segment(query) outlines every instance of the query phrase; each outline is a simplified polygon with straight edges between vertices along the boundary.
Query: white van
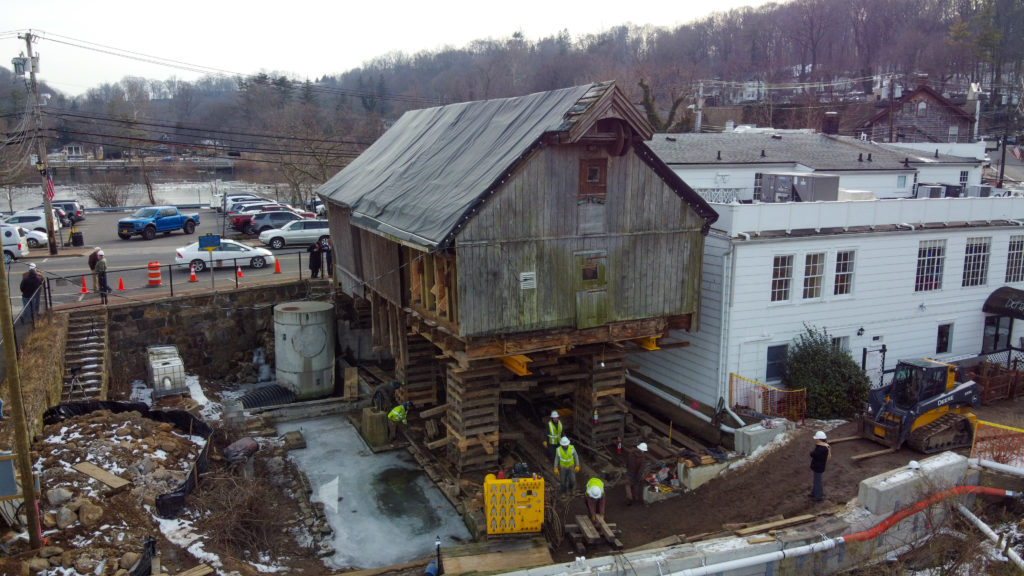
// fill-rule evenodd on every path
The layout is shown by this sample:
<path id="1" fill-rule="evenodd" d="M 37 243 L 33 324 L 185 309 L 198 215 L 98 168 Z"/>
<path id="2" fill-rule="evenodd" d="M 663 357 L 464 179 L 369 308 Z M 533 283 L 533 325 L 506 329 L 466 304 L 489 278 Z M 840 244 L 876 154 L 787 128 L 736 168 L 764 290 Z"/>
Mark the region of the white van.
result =
<path id="1" fill-rule="evenodd" d="M 21 226 L 26 228 L 47 233 L 45 213 L 43 210 L 24 210 L 16 212 L 3 220 L 4 224 Z M 58 231 L 62 228 L 59 216 L 54 210 L 53 219 L 54 230 Z"/>
<path id="2" fill-rule="evenodd" d="M 2 225 L 0 228 L 0 236 L 2 236 L 2 243 L 4 255 L 4 261 L 7 265 L 12 261 L 29 255 L 29 247 L 25 236 L 24 229 L 19 226 L 7 225 Z"/>

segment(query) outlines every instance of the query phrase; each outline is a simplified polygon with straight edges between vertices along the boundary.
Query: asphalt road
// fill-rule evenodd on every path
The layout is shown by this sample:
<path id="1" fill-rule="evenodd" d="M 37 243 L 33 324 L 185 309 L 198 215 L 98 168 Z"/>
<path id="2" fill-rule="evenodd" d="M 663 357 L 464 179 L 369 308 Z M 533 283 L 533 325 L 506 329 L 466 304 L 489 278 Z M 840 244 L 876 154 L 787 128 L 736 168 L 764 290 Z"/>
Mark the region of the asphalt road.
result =
<path id="1" fill-rule="evenodd" d="M 178 231 L 147 241 L 138 236 L 124 241 L 116 235 L 116 222 L 129 212 L 91 212 L 74 228 L 83 235 L 84 247 L 60 247 L 57 255 L 50 255 L 48 247 L 32 249 L 30 255 L 13 263 L 8 271 L 8 284 L 12 309 L 17 316 L 21 308 L 20 280 L 29 263 L 35 263 L 48 280 L 51 301 L 54 306 L 100 300 L 99 294 L 94 291 L 87 258 L 94 247 L 102 247 L 108 263 L 108 282 L 114 291 L 109 298 L 112 304 L 119 299 L 146 299 L 195 290 L 225 289 L 283 278 L 309 278 L 305 247 L 289 248 L 273 252 L 278 257 L 281 271 L 278 275 L 273 265 L 257 270 L 243 266 L 241 278 L 235 266 L 197 273 L 195 282 L 191 282 L 189 270 L 174 266 L 176 249 L 198 241 L 200 236 L 210 233 L 240 240 L 249 244 L 266 247 L 253 237 L 243 236 L 227 228 L 222 228 L 223 219 L 213 209 L 199 209 L 200 224 L 192 236 Z M 58 233 L 66 240 L 70 237 L 71 229 L 65 228 Z M 155 262 L 160 268 L 156 275 L 149 265 Z"/>

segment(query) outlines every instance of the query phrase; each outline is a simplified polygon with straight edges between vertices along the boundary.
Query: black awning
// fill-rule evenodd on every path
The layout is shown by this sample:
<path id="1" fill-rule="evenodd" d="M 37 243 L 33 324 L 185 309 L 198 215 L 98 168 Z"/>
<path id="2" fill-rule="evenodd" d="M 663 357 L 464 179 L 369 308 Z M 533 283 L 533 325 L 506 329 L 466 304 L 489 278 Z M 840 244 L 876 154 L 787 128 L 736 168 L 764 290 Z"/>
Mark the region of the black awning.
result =
<path id="1" fill-rule="evenodd" d="M 1024 290 L 1016 289 L 1008 286 L 1004 286 L 994 291 L 986 300 L 983 306 L 983 312 L 988 313 L 1012 317 L 1019 320 L 1024 320 Z"/>

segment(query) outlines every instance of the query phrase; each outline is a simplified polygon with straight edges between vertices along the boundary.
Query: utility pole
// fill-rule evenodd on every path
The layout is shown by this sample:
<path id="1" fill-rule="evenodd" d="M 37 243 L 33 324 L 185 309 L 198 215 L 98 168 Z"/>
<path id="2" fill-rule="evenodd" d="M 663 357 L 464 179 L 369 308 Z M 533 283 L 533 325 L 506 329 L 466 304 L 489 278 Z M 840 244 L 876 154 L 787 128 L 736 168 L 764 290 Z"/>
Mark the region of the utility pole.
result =
<path id="1" fill-rule="evenodd" d="M 30 87 L 34 100 L 35 130 L 34 138 L 36 142 L 37 152 L 37 162 L 36 166 L 41 175 L 42 183 L 44 214 L 45 214 L 49 251 L 50 255 L 57 255 L 57 242 L 54 230 L 52 199 L 49 193 L 49 177 L 46 162 L 47 157 L 45 144 L 42 134 L 42 120 L 38 87 L 36 78 L 37 60 L 33 57 L 32 48 L 32 33 L 28 32 L 21 36 L 25 40 L 28 59 L 27 65 L 29 69 Z"/>
<path id="2" fill-rule="evenodd" d="M 702 123 L 703 94 L 703 82 L 699 82 L 698 94 L 696 102 L 696 113 L 694 131 L 696 133 L 701 133 Z"/>
<path id="3" fill-rule="evenodd" d="M 41 547 L 40 534 L 40 522 L 36 500 L 35 486 L 29 440 L 28 427 L 24 405 L 14 332 L 13 318 L 10 305 L 7 275 L 7 266 L 0 265 L 0 321 L 0 333 L 2 337 L 12 415 L 14 423 L 15 441 L 21 486 L 21 492 L 28 521 L 29 542 L 32 550 L 37 550 Z"/>
<path id="4" fill-rule="evenodd" d="M 889 81 L 889 141 L 890 143 L 894 142 L 894 115 L 895 111 L 894 98 L 894 78 L 892 74 L 890 74 Z"/>

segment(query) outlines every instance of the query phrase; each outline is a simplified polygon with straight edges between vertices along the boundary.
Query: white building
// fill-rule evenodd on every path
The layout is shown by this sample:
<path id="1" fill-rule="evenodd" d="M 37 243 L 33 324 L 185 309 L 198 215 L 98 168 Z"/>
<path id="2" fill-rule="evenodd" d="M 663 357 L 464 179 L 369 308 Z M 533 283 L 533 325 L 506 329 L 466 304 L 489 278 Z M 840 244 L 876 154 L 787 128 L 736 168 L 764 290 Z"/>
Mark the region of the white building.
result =
<path id="1" fill-rule="evenodd" d="M 939 184 L 964 189 L 981 184 L 984 167 L 984 143 L 979 143 L 969 150 L 944 144 L 918 149 L 901 147 L 848 137 L 797 130 L 753 130 L 746 128 L 734 132 L 711 134 L 656 134 L 647 145 L 689 185 L 709 202 L 752 201 L 759 198 L 764 173 L 783 173 L 831 174 L 839 177 L 839 189 L 872 192 L 877 198 L 914 198 L 917 192 L 917 184 Z M 963 156 L 950 155 L 950 151 L 963 152 Z"/>
<path id="2" fill-rule="evenodd" d="M 720 397 L 729 401 L 729 373 L 766 383 L 777 382 L 786 347 L 809 326 L 825 330 L 865 367 L 878 366 L 883 345 L 885 349 L 885 368 L 893 368 L 897 359 L 927 357 L 947 360 L 1010 347 L 1021 333 L 1020 320 L 1024 315 L 1024 197 L 901 199 L 858 201 L 712 204 L 720 216 L 707 237 L 704 257 L 699 330 L 672 334 L 690 345 L 630 356 L 631 375 L 658 383 L 691 400 L 714 406 Z"/>

